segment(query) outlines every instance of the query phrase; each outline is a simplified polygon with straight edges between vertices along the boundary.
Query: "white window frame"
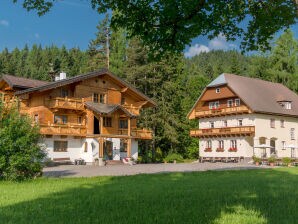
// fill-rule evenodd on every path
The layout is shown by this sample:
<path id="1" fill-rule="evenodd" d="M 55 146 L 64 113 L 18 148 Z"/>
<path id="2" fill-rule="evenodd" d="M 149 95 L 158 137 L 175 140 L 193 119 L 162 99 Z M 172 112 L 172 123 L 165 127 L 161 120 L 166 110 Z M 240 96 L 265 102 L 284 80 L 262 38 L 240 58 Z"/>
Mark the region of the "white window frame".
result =
<path id="1" fill-rule="evenodd" d="M 215 109 L 219 108 L 220 104 L 219 105 L 219 101 L 211 101 L 213 102 L 209 102 L 209 109 Z"/>
<path id="2" fill-rule="evenodd" d="M 241 105 L 241 102 L 239 98 L 238 98 L 236 99 L 235 100 L 235 105 L 236 107 Z"/>
<path id="3" fill-rule="evenodd" d="M 238 119 L 238 126 L 243 126 L 243 119 Z M 240 123 L 241 123 L 241 124 L 240 125 Z"/>
<path id="4" fill-rule="evenodd" d="M 272 118 L 270 120 L 270 128 L 275 128 L 275 120 L 276 119 Z"/>
<path id="5" fill-rule="evenodd" d="M 223 120 L 223 127 L 228 127 L 228 121 L 227 120 Z"/>
<path id="6" fill-rule="evenodd" d="M 283 119 L 281 119 L 280 122 L 280 127 L 283 128 L 285 127 L 284 124 L 285 123 Z"/>
<path id="7" fill-rule="evenodd" d="M 237 140 L 230 140 L 230 147 L 233 148 L 237 148 Z"/>
<path id="8" fill-rule="evenodd" d="M 212 141 L 211 140 L 207 140 L 206 143 L 206 148 L 212 148 Z"/>
<path id="9" fill-rule="evenodd" d="M 224 141 L 223 140 L 219 140 L 218 143 L 218 148 L 223 149 L 224 149 Z"/>
<path id="10" fill-rule="evenodd" d="M 233 107 L 234 102 L 233 99 L 229 99 L 228 101 L 227 99 L 227 107 Z"/>
<path id="11" fill-rule="evenodd" d="M 282 150 L 283 150 L 287 149 L 285 148 L 286 144 L 286 141 L 281 141 L 282 146 Z"/>
<path id="12" fill-rule="evenodd" d="M 209 123 L 209 127 L 212 128 L 216 127 L 215 126 L 215 122 L 214 121 L 210 121 Z"/>
<path id="13" fill-rule="evenodd" d="M 215 92 L 218 93 L 220 93 L 220 88 L 216 88 Z"/>
<path id="14" fill-rule="evenodd" d="M 295 128 L 291 128 L 290 131 L 290 138 L 291 140 L 295 140 Z"/>

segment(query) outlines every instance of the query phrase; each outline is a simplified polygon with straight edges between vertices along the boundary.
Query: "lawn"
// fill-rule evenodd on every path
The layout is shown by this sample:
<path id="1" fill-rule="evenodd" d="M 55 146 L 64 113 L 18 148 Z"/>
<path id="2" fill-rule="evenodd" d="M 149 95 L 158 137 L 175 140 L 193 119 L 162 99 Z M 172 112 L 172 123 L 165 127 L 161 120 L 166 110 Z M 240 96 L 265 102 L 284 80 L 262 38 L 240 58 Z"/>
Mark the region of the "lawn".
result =
<path id="1" fill-rule="evenodd" d="M 269 169 L 234 171 L 216 171 L 185 173 L 177 173 L 120 177 L 113 177 L 49 179 L 44 178 L 22 183 L 0 182 L 0 223 L 121 223 L 225 223 L 229 224 L 238 223 L 298 223 L 298 168 L 278 168 L 276 169 Z"/>

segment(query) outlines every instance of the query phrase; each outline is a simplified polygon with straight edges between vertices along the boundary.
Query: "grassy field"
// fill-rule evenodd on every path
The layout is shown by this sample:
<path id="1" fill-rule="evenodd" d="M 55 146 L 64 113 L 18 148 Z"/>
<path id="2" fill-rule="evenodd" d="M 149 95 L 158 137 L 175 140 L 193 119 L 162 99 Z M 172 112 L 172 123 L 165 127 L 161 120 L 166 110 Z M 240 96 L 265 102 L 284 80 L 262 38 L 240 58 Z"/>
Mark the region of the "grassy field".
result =
<path id="1" fill-rule="evenodd" d="M 67 179 L 40 179 L 22 183 L 0 182 L 0 223 L 121 223 L 225 223 L 229 224 L 238 223 L 298 223 L 298 168 L 279 168 L 270 170 L 221 171 L 148 175 L 143 175 L 120 177 L 79 178 Z"/>

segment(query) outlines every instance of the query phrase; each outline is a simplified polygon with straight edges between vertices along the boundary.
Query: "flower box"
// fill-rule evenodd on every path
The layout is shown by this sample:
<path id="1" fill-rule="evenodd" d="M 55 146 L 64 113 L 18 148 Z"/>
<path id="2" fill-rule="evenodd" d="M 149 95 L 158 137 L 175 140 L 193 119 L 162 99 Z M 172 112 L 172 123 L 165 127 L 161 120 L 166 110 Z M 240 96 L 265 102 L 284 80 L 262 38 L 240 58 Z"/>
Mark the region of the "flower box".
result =
<path id="1" fill-rule="evenodd" d="M 231 148 L 233 147 L 229 148 L 229 150 L 227 151 L 232 152 L 237 152 L 237 148 Z"/>
<path id="2" fill-rule="evenodd" d="M 218 148 L 217 147 L 216 152 L 224 152 L 224 149 L 222 148 Z"/>
<path id="3" fill-rule="evenodd" d="M 213 150 L 210 148 L 205 148 L 205 150 L 203 151 L 207 152 L 211 152 Z"/>

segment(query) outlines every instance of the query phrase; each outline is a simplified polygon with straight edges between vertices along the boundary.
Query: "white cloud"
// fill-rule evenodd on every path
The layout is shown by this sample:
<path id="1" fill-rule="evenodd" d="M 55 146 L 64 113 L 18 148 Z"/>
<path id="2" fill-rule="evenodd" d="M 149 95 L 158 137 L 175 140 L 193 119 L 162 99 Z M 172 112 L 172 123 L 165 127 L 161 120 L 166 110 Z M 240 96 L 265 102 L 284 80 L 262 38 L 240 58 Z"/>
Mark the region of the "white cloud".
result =
<path id="1" fill-rule="evenodd" d="M 226 39 L 226 38 L 223 34 L 219 34 L 217 37 L 211 40 L 210 40 L 208 45 L 210 49 L 215 50 L 227 50 L 229 48 L 229 44 Z"/>
<path id="2" fill-rule="evenodd" d="M 9 22 L 6 20 L 0 20 L 0 25 L 8 27 L 9 26 Z"/>
<path id="3" fill-rule="evenodd" d="M 196 45 L 192 46 L 184 53 L 185 57 L 192 57 L 196 55 L 198 55 L 203 52 L 208 52 L 210 51 L 209 47 L 208 47 L 204 45 L 194 44 Z"/>
<path id="4" fill-rule="evenodd" d="M 36 39 L 39 39 L 40 37 L 41 36 L 37 33 L 34 34 L 34 35 Z"/>

